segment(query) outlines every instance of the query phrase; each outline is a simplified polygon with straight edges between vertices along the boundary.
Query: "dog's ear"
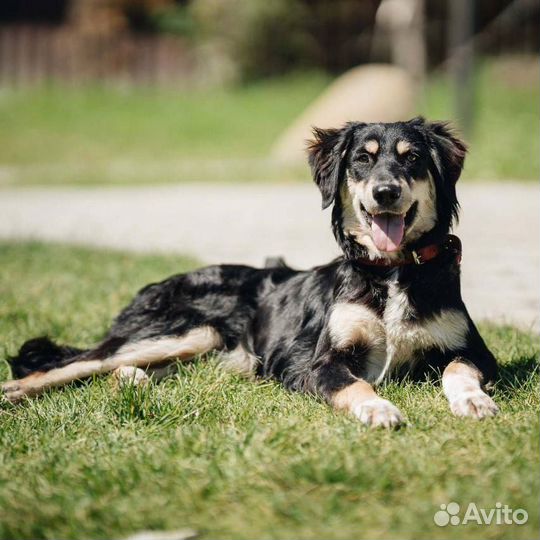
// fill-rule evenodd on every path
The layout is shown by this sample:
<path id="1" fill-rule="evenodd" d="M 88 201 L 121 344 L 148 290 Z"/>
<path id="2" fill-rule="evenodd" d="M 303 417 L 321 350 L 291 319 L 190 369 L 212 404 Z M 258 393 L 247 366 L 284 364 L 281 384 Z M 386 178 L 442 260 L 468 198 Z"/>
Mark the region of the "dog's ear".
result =
<path id="1" fill-rule="evenodd" d="M 357 126 L 350 123 L 345 125 L 342 129 L 325 129 L 313 128 L 314 139 L 308 142 L 308 161 L 312 171 L 313 178 L 318 187 L 321 192 L 322 198 L 322 209 L 327 208 L 335 199 L 339 186 L 340 180 L 344 173 L 347 152 L 349 148 L 352 137 L 353 128 Z"/>
<path id="2" fill-rule="evenodd" d="M 439 195 L 437 199 L 439 218 L 441 222 L 445 222 L 450 226 L 452 220 L 458 222 L 459 212 L 459 205 L 456 192 L 456 184 L 462 172 L 467 148 L 464 142 L 457 137 L 447 122 L 423 122 L 432 162 L 430 169 L 438 189 Z M 447 215 L 447 219 L 442 218 Z"/>
<path id="3" fill-rule="evenodd" d="M 430 147 L 431 156 L 438 173 L 447 184 L 455 185 L 460 176 L 462 171 L 467 150 L 466 144 L 458 138 L 448 123 L 444 122 L 433 122 L 425 124 Z"/>

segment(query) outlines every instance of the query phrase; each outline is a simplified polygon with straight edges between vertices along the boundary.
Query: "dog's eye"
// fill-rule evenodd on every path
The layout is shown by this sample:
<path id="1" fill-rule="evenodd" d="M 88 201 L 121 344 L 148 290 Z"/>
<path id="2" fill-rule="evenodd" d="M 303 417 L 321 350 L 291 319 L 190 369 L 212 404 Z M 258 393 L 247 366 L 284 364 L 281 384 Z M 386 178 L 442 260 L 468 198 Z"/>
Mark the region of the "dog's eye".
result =
<path id="1" fill-rule="evenodd" d="M 413 152 L 409 152 L 407 155 L 406 159 L 408 163 L 412 163 L 416 162 L 419 156 L 415 153 Z"/>
<path id="2" fill-rule="evenodd" d="M 357 158 L 359 162 L 363 163 L 367 163 L 366 164 L 371 162 L 371 158 L 370 154 L 366 152 L 363 152 L 359 154 L 358 158 Z"/>

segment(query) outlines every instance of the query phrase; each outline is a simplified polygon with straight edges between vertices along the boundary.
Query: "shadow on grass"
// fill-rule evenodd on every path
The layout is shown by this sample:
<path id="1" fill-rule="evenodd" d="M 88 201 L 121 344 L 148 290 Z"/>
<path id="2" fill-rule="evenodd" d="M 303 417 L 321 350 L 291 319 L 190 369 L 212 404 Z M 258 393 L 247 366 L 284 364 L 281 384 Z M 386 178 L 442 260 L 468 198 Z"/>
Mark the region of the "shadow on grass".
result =
<path id="1" fill-rule="evenodd" d="M 513 389 L 522 387 L 532 381 L 533 377 L 539 373 L 540 369 L 537 355 L 528 355 L 519 358 L 510 363 L 504 364 L 499 366 L 499 376 L 497 384 L 497 388 L 501 390 Z"/>

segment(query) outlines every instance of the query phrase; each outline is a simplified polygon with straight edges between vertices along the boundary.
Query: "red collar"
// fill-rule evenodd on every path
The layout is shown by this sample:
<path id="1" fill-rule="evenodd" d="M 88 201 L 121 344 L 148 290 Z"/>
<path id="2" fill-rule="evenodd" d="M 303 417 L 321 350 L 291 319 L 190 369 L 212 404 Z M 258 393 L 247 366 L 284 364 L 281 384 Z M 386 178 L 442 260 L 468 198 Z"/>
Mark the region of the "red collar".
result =
<path id="1" fill-rule="evenodd" d="M 447 235 L 446 239 L 441 244 L 431 244 L 421 248 L 408 252 L 405 257 L 395 261 L 386 258 L 368 259 L 369 258 L 356 259 L 361 263 L 369 266 L 388 267 L 397 267 L 412 264 L 421 265 L 439 256 L 442 252 L 449 251 L 454 254 L 458 264 L 461 264 L 462 254 L 462 247 L 460 239 L 454 235 Z"/>

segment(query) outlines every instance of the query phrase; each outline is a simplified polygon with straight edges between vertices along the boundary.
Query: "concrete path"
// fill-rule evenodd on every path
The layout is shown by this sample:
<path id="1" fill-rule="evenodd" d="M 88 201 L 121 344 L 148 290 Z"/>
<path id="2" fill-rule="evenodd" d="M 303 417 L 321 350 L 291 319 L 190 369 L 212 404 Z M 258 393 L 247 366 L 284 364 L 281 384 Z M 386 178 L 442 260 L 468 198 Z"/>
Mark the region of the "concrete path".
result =
<path id="1" fill-rule="evenodd" d="M 151 252 L 161 251 L 191 254 L 208 263 L 235 262 L 259 265 L 267 255 L 283 255 L 292 266 L 306 267 L 327 262 L 338 253 L 329 227 L 330 211 L 321 212 L 318 191 L 311 185 L 212 185 L 198 184 L 154 187 L 83 189 L 58 188 L 6 189 L 0 191 L 0 238 L 31 238 Z M 464 244 L 463 275 L 463 295 L 474 318 L 508 322 L 540 330 L 540 199 L 538 186 L 516 183 L 463 184 L 458 187 L 462 206 L 462 220 L 457 230 Z"/>

